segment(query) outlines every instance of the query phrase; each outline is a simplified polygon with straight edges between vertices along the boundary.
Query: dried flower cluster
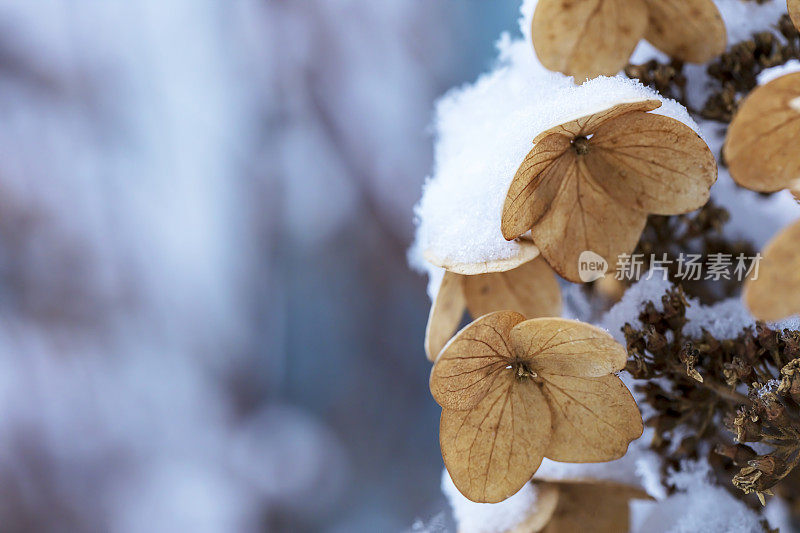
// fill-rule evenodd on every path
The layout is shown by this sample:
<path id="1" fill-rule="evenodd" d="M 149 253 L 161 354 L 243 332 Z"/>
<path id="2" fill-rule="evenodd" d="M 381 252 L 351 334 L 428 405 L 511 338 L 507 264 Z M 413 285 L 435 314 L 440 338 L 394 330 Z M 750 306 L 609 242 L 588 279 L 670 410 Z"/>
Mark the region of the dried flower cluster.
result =
<path id="1" fill-rule="evenodd" d="M 774 491 L 800 488 L 800 345 L 800 331 L 775 331 L 761 324 L 732 339 L 688 335 L 684 290 L 708 303 L 735 296 L 741 285 L 737 280 L 686 280 L 663 296 L 660 307 L 649 301 L 640 315 L 641 326 L 624 325 L 627 350 L 603 330 L 585 323 L 559 318 L 562 300 L 556 273 L 569 282 L 582 282 L 579 259 L 587 250 L 599 255 L 612 270 L 620 257 L 633 253 L 643 256 L 645 273 L 651 257 L 663 260 L 671 280 L 678 281 L 679 254 L 756 256 L 749 244 L 724 238 L 722 230 L 730 215 L 724 208 L 708 202 L 718 163 L 703 139 L 685 123 L 656 113 L 660 100 L 624 101 L 541 132 L 514 175 L 506 195 L 498 233 L 520 246 L 514 258 L 475 264 L 456 263 L 427 253 L 427 261 L 446 270 L 429 316 L 424 348 L 433 364 L 429 390 L 441 408 L 440 443 L 444 463 L 456 488 L 471 501 L 493 503 L 505 500 L 530 482 L 539 490 L 538 505 L 513 532 L 625 531 L 629 524 L 628 501 L 647 496 L 639 489 L 588 480 L 561 481 L 533 478 L 544 458 L 565 462 L 604 462 L 620 458 L 644 430 L 640 410 L 617 373 L 623 368 L 639 381 L 637 390 L 654 414 L 645 422 L 655 430 L 651 447 L 663 456 L 665 473 L 687 459 L 707 458 L 729 490 L 751 504 Z M 732 176 L 739 184 L 762 193 L 800 187 L 800 159 L 795 145 L 800 137 L 800 73 L 784 75 L 757 89 L 759 72 L 800 56 L 800 36 L 787 15 L 778 26 L 781 37 L 767 31 L 725 50 L 728 35 L 712 0 L 539 0 L 532 23 L 534 49 L 545 66 L 580 79 L 619 72 L 642 37 L 670 56 L 669 62 L 627 66 L 625 73 L 687 105 L 686 62 L 711 62 L 707 72 L 717 89 L 697 115 L 729 124 L 724 152 Z M 745 282 L 744 300 L 756 316 L 769 321 L 800 312 L 800 222 L 777 236 L 765 249 L 759 277 Z M 467 310 L 474 321 L 456 334 Z M 789 13 L 798 16 L 797 2 L 789 0 Z"/>
<path id="2" fill-rule="evenodd" d="M 613 266 L 620 255 L 632 252 L 640 238 L 649 213 L 670 214 L 689 212 L 705 204 L 717 175 L 716 162 L 705 142 L 689 127 L 674 119 L 649 113 L 661 105 L 659 101 L 649 100 L 616 106 L 543 132 L 533 140 L 534 146 L 518 170 L 510 186 L 503 209 L 502 232 L 506 239 L 515 239 L 529 231 L 534 241 L 549 264 L 566 280 L 581 282 L 578 269 L 580 253 L 587 250 L 597 253 Z"/>
<path id="3" fill-rule="evenodd" d="M 683 61 L 703 63 L 724 52 L 727 41 L 727 33 L 719 12 L 712 0 L 540 0 L 533 17 L 532 32 L 534 46 L 541 63 L 547 68 L 573 76 L 577 82 L 600 75 L 614 75 L 623 68 L 638 42 L 643 38 L 672 57 Z"/>
<path id="4" fill-rule="evenodd" d="M 770 494 L 774 486 L 791 473 L 800 460 L 800 373 L 800 331 L 775 331 L 760 323 L 755 329 L 746 329 L 735 339 L 718 339 L 706 331 L 698 338 L 685 335 L 687 301 L 679 287 L 670 291 L 662 297 L 661 310 L 652 302 L 647 303 L 639 318 L 643 325 L 638 329 L 627 323 L 624 328 L 630 359 L 626 368 L 635 378 L 646 381 L 636 387 L 656 414 L 645 422 L 656 431 L 651 447 L 664 455 L 668 465 L 706 453 L 713 464 L 745 494 L 756 493 L 763 502 L 764 494 Z M 768 453 L 758 454 L 748 443 L 758 443 L 771 449 Z"/>
<path id="5" fill-rule="evenodd" d="M 629 391 L 614 373 L 624 368 L 627 357 L 625 350 L 605 331 L 580 322 L 556 318 L 527 319 L 518 313 L 506 311 L 489 314 L 480 318 L 461 331 L 440 353 L 431 373 L 430 386 L 434 398 L 443 408 L 440 426 L 440 443 L 445 464 L 456 487 L 470 500 L 491 503 L 502 501 L 514 494 L 531 479 L 544 457 L 566 462 L 603 462 L 624 456 L 630 442 L 641 435 L 643 427 L 640 413 Z"/>

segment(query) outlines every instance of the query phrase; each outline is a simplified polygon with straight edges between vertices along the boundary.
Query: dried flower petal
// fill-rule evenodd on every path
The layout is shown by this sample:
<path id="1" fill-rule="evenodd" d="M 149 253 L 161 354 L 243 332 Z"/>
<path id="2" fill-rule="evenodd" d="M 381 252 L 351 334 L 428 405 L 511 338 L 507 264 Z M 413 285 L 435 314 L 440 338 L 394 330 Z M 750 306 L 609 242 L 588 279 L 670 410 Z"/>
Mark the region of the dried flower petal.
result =
<path id="1" fill-rule="evenodd" d="M 466 298 L 466 303 L 471 315 L 475 317 L 506 309 L 518 312 L 528 317 L 557 316 L 561 314 L 561 294 L 558 282 L 553 271 L 544 259 L 539 257 L 510 271 L 464 277 L 464 291 Z"/>
<path id="2" fill-rule="evenodd" d="M 533 43 L 540 61 L 546 68 L 574 76 L 577 81 L 602 75 L 614 75 L 622 69 L 639 41 L 645 33 L 648 17 L 646 6 L 641 0 L 540 0 L 535 11 L 532 24 Z"/>
<path id="3" fill-rule="evenodd" d="M 614 483 L 557 483 L 561 494 L 558 505 L 552 519 L 542 531 L 546 533 L 572 533 L 578 531 L 591 531 L 595 533 L 615 533 L 628 531 L 630 518 L 629 503 L 630 499 L 651 499 L 646 493 L 636 488 Z"/>
<path id="4" fill-rule="evenodd" d="M 527 351 L 527 361 L 543 378 L 552 375 L 560 376 L 599 377 L 622 370 L 627 363 L 627 350 L 605 330 L 579 321 L 559 318 L 538 318 L 524 321 L 516 325 L 510 332 L 512 346 L 531 347 Z"/>
<path id="5" fill-rule="evenodd" d="M 536 533 L 542 530 L 552 519 L 557 508 L 560 497 L 560 491 L 556 484 L 541 483 L 536 485 L 536 498 L 535 507 L 525 520 L 506 532 L 507 533 Z"/>
<path id="6" fill-rule="evenodd" d="M 632 112 L 598 126 L 592 141 L 593 150 L 587 154 L 586 163 L 602 181 L 604 188 L 617 202 L 648 213 L 665 215 L 693 211 L 708 202 L 710 187 L 716 179 L 716 163 L 712 153 L 705 143 L 695 132 L 679 121 L 665 116 L 636 112 Z"/>
<path id="7" fill-rule="evenodd" d="M 772 192 L 795 186 L 800 178 L 800 159 L 797 155 L 797 140 L 800 136 L 800 73 L 791 73 L 776 79 L 754 90 L 743 102 L 731 123 L 724 148 L 725 158 L 732 176 L 737 183 L 752 190 L 763 192 Z"/>
<path id="8" fill-rule="evenodd" d="M 644 37 L 657 48 L 675 59 L 695 63 L 704 63 L 723 53 L 727 44 L 727 32 L 719 11 L 712 0 L 645 0 L 649 13 L 649 25 Z"/>
<path id="9" fill-rule="evenodd" d="M 517 172 L 509 188 L 503 209 L 501 230 L 506 240 L 517 238 L 529 229 L 543 256 L 558 273 L 570 281 L 579 282 L 578 261 L 581 253 L 588 250 L 601 255 L 612 267 L 620 254 L 632 252 L 646 223 L 647 213 L 674 214 L 695 210 L 708 200 L 710 186 L 716 180 L 716 162 L 708 147 L 692 129 L 674 119 L 641 111 L 655 107 L 651 101 L 622 104 L 549 130 L 536 138 L 537 142 Z"/>
<path id="10" fill-rule="evenodd" d="M 800 30 L 800 0 L 787 0 L 787 5 L 790 17 L 791 17 L 792 21 L 797 29 Z"/>
<path id="11" fill-rule="evenodd" d="M 446 271 L 439 290 L 431 308 L 426 329 L 425 348 L 429 360 L 434 361 L 441 350 L 457 331 L 465 310 L 469 310 L 471 316 L 475 318 L 494 312 L 504 310 L 512 310 L 523 314 L 528 317 L 557 316 L 561 314 L 561 294 L 559 284 L 553 271 L 542 258 L 538 257 L 509 271 L 467 276 Z"/>
<path id="12" fill-rule="evenodd" d="M 425 336 L 425 350 L 429 360 L 433 361 L 447 342 L 451 339 L 458 328 L 466 308 L 466 302 L 463 287 L 463 276 L 445 271 L 439 290 L 430 310 Z"/>
<path id="13" fill-rule="evenodd" d="M 550 437 L 550 409 L 539 387 L 530 379 L 518 380 L 513 373 L 505 372 L 497 376 L 485 397 L 473 409 L 461 411 L 444 409 L 440 420 L 440 443 L 445 464 L 456 487 L 467 498 L 475 502 L 494 503 L 502 501 L 516 493 L 532 476 L 540 465 Z"/>
<path id="14" fill-rule="evenodd" d="M 544 379 L 544 393 L 553 411 L 553 433 L 545 454 L 550 459 L 565 462 L 601 462 L 615 460 L 625 455 L 629 443 L 643 435 L 643 425 L 641 415 L 631 394 L 619 378 L 614 375 L 592 378 L 569 376 L 546 375 Z"/>
<path id="15" fill-rule="evenodd" d="M 487 273 L 508 271 L 534 259 L 541 254 L 539 250 L 530 240 L 520 239 L 516 242 L 520 247 L 514 256 L 507 258 L 475 263 L 464 263 L 440 258 L 428 250 L 423 253 L 425 259 L 434 265 L 454 273 L 466 275 L 474 275 Z"/>
<path id="16" fill-rule="evenodd" d="M 800 221 L 782 231 L 768 243 L 763 252 L 763 257 L 759 266 L 757 279 L 755 270 L 745 283 L 743 297 L 752 314 L 763 321 L 775 321 L 800 312 Z"/>
<path id="17" fill-rule="evenodd" d="M 433 397 L 443 408 L 461 410 L 473 408 L 486 394 L 488 390 L 501 374 L 514 376 L 512 372 L 502 372 L 515 357 L 507 340 L 513 327 L 525 320 L 524 316 L 514 312 L 498 312 L 481 317 L 465 328 L 442 350 L 432 370 L 430 381 L 430 386 Z"/>

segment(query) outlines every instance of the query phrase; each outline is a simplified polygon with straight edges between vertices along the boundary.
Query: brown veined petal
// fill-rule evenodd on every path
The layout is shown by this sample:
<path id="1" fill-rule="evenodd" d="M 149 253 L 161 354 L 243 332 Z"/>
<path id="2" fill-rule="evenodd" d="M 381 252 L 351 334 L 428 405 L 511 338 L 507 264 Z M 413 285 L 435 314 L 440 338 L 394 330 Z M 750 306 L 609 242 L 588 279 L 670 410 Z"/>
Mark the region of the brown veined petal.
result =
<path id="1" fill-rule="evenodd" d="M 508 271 L 532 260 L 539 256 L 540 252 L 538 248 L 530 240 L 520 239 L 516 241 L 519 246 L 517 253 L 513 256 L 508 258 L 474 263 L 463 263 L 442 259 L 429 250 L 423 253 L 426 260 L 435 265 L 454 273 L 465 275 L 474 275 L 487 273 Z"/>
<path id="2" fill-rule="evenodd" d="M 432 369 L 430 380 L 430 389 L 435 400 L 445 409 L 463 410 L 472 408 L 484 397 L 491 386 L 501 375 L 513 357 L 508 340 L 511 329 L 517 324 L 525 320 L 523 315 L 509 311 L 502 311 L 483 316 L 462 329 L 444 348 L 439 355 Z"/>
<path id="3" fill-rule="evenodd" d="M 611 269 L 615 266 L 620 254 L 632 253 L 646 224 L 647 214 L 618 203 L 600 186 L 595 182 L 588 170 L 584 161 L 572 151 L 564 154 L 563 158 L 570 158 L 569 170 L 563 175 L 561 186 L 548 211 L 532 229 L 532 236 L 543 256 L 554 269 L 564 278 L 577 283 L 581 282 L 579 271 L 579 257 L 582 252 L 591 251 L 603 257 Z"/>
<path id="4" fill-rule="evenodd" d="M 620 203 L 646 213 L 661 214 L 678 214 L 695 210 L 707 202 L 711 185 L 716 181 L 717 175 L 716 161 L 710 149 L 695 131 L 679 121 L 665 116 L 639 112 L 631 112 L 603 123 L 597 129 L 590 141 L 590 148 L 585 157 L 587 167 L 597 183 L 612 197 Z"/>
<path id="5" fill-rule="evenodd" d="M 723 53 L 727 45 L 727 35 L 726 28 L 719 11 L 712 0 L 645 0 L 649 13 L 649 25 L 644 37 L 657 48 L 674 58 L 691 63 L 704 63 Z"/>
<path id="6" fill-rule="evenodd" d="M 651 111 L 657 109 L 662 105 L 661 101 L 650 99 L 618 104 L 593 114 L 584 116 L 549 129 L 541 133 L 534 138 L 534 144 L 537 144 L 542 139 L 555 133 L 566 136 L 572 139 L 578 136 L 587 136 L 594 133 L 597 127 L 605 122 L 634 111 L 645 112 Z"/>
<path id="7" fill-rule="evenodd" d="M 791 186 L 795 180 L 800 179 L 800 159 L 797 155 L 797 140 L 800 136 L 800 73 L 790 73 L 755 89 L 743 102 L 731 122 L 724 148 L 724 153 L 731 175 L 736 182 L 746 188 L 761 192 L 774 192 Z"/>
<path id="8" fill-rule="evenodd" d="M 577 83 L 601 75 L 615 75 L 624 67 L 637 44 L 646 31 L 648 15 L 643 0 L 539 0 L 532 20 L 532 39 L 539 60 L 546 68 L 574 76 Z"/>
<path id="9" fill-rule="evenodd" d="M 531 478 L 539 466 L 550 437 L 551 429 L 550 409 L 537 384 L 530 379 L 517 380 L 512 369 L 506 369 L 483 398 L 472 409 L 459 411 L 447 409 L 443 410 L 440 423 L 440 444 L 445 465 L 455 485 L 464 496 L 474 502 L 495 503 L 505 500 L 520 490 Z"/>
<path id="10" fill-rule="evenodd" d="M 500 310 L 511 310 L 516 311 L 527 317 L 558 316 L 561 312 L 561 294 L 559 284 L 553 271 L 542 258 L 538 258 L 515 269 L 505 272 L 468 276 L 464 277 L 464 292 L 467 307 L 474 318 Z"/>
<path id="11" fill-rule="evenodd" d="M 571 146 L 570 139 L 561 135 L 552 135 L 539 140 L 518 169 L 507 193 L 502 213 L 501 230 L 504 237 L 509 240 L 517 238 L 528 231 L 546 212 L 549 207 L 561 181 L 561 176 L 565 171 L 569 162 L 561 157 Z"/>
<path id="12" fill-rule="evenodd" d="M 787 0 L 787 5 L 790 16 L 796 28 L 800 31 L 800 0 Z"/>
<path id="13" fill-rule="evenodd" d="M 456 332 L 466 309 L 466 302 L 464 292 L 463 276 L 451 272 L 445 271 L 439 290 L 430 310 L 425 336 L 425 351 L 429 360 L 434 361 L 441 350 Z"/>
<path id="14" fill-rule="evenodd" d="M 758 273 L 754 270 L 745 284 L 743 296 L 748 307 L 754 316 L 761 320 L 776 321 L 800 312 L 800 222 L 797 222 L 780 233 L 769 242 L 763 252 L 763 257 L 758 266 Z"/>
<path id="15" fill-rule="evenodd" d="M 536 318 L 519 323 L 510 332 L 511 345 L 519 358 L 527 362 L 532 370 L 543 376 L 563 376 L 596 377 L 604 376 L 623 369 L 627 361 L 627 350 L 606 331 L 589 324 L 574 320 L 559 318 Z"/>
<path id="16" fill-rule="evenodd" d="M 557 485 L 544 483 L 536 483 L 536 497 L 535 506 L 526 518 L 520 523 L 511 529 L 506 533 L 536 533 L 542 530 L 551 520 L 558 506 L 559 496 L 559 490 Z"/>
<path id="17" fill-rule="evenodd" d="M 579 463 L 590 462 L 603 462 L 617 459 L 625 455 L 629 443 L 642 435 L 643 425 L 641 414 L 630 392 L 615 374 L 596 378 L 547 375 L 543 376 L 543 391 L 552 409 L 553 434 L 545 456 L 555 461 Z"/>
<path id="18" fill-rule="evenodd" d="M 578 531 L 591 531 L 597 533 L 616 533 L 629 531 L 630 525 L 629 499 L 640 497 L 641 491 L 616 484 L 604 483 L 591 484 L 587 483 L 558 483 L 561 495 L 557 508 L 551 520 L 543 531 L 547 533 L 572 533 Z"/>

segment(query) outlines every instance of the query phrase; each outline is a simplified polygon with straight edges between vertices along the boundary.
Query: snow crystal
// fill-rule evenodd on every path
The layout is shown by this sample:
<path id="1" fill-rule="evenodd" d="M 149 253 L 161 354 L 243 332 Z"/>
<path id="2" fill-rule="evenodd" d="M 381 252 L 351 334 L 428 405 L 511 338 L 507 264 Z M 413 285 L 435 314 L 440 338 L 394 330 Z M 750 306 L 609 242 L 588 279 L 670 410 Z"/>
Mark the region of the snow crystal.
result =
<path id="1" fill-rule="evenodd" d="M 529 483 L 524 486 L 519 492 L 502 502 L 494 504 L 477 503 L 469 500 L 460 493 L 453 483 L 446 469 L 442 473 L 442 489 L 452 508 L 460 533 L 501 533 L 514 527 L 526 519 L 536 504 L 536 487 Z"/>

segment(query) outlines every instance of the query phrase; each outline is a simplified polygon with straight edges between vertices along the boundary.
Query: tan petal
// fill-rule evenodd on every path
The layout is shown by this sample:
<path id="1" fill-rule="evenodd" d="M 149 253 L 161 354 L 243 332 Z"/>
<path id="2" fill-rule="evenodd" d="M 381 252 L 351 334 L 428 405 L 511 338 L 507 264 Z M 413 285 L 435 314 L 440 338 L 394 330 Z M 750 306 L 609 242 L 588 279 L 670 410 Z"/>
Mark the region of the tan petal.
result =
<path id="1" fill-rule="evenodd" d="M 570 139 L 580 136 L 587 136 L 594 133 L 601 124 L 625 114 L 636 111 L 643 112 L 647 112 L 660 108 L 662 104 L 660 100 L 649 99 L 617 104 L 611 107 L 593 114 L 585 116 L 579 118 L 549 129 L 541 133 L 534 138 L 534 144 L 539 143 L 543 139 L 555 133 L 569 137 Z"/>
<path id="2" fill-rule="evenodd" d="M 691 63 L 704 63 L 723 53 L 727 45 L 727 32 L 719 11 L 712 0 L 645 0 L 649 11 L 649 25 L 644 37 L 657 48 L 674 58 Z"/>
<path id="3" fill-rule="evenodd" d="M 538 468 L 549 440 L 551 428 L 550 410 L 537 384 L 529 379 L 518 380 L 511 369 L 507 369 L 494 383 L 484 398 L 470 410 L 459 411 L 444 409 L 440 420 L 440 443 L 445 465 L 456 487 L 467 498 L 475 502 L 496 503 L 504 500 L 516 493 L 527 483 Z"/>
<path id="4" fill-rule="evenodd" d="M 641 414 L 631 394 L 619 378 L 615 374 L 594 378 L 548 375 L 544 377 L 543 390 L 552 410 L 553 434 L 545 456 L 556 461 L 580 463 L 587 462 L 601 462 L 615 460 L 625 455 L 629 443 L 642 435 L 643 429 Z"/>
<path id="5" fill-rule="evenodd" d="M 559 284 L 553 271 L 541 257 L 512 270 L 503 272 L 464 277 L 464 292 L 468 309 L 473 317 L 477 317 L 500 310 L 513 310 L 527 317 L 558 316 L 561 312 L 561 294 Z"/>
<path id="6" fill-rule="evenodd" d="M 750 311 L 760 320 L 771 321 L 779 320 L 800 312 L 800 222 L 796 222 L 781 232 L 768 243 L 763 252 L 763 258 L 760 262 L 757 279 L 753 279 L 756 275 L 755 270 L 745 283 L 743 296 Z"/>
<path id="7" fill-rule="evenodd" d="M 424 253 L 424 256 L 430 263 L 455 273 L 466 275 L 474 275 L 487 273 L 508 271 L 532 260 L 539 256 L 540 251 L 530 240 L 520 239 L 517 242 L 519 246 L 517 253 L 513 256 L 509 258 L 473 263 L 462 263 L 454 261 L 442 259 L 429 250 Z"/>
<path id="8" fill-rule="evenodd" d="M 644 34 L 647 26 L 647 10 L 643 0 L 539 0 L 532 21 L 532 32 L 533 44 L 540 61 L 546 68 L 574 76 L 577 83 L 601 75 L 615 75 L 624 67 L 637 44 Z"/>
<path id="9" fill-rule="evenodd" d="M 471 409 L 484 397 L 489 389 L 508 366 L 513 357 L 508 341 L 511 329 L 517 324 L 525 320 L 524 316 L 514 312 L 503 311 L 484 316 L 473 322 L 460 331 L 444 348 L 439 355 L 431 371 L 430 388 L 434 398 L 443 408 L 460 410 Z"/>
<path id="10" fill-rule="evenodd" d="M 800 29 L 800 0 L 787 0 L 787 5 L 790 16 L 796 28 Z"/>
<path id="11" fill-rule="evenodd" d="M 572 158 L 567 172 L 562 177 L 561 186 L 548 211 L 532 229 L 532 236 L 545 259 L 561 276 L 570 281 L 581 282 L 578 266 L 580 254 L 585 251 L 591 251 L 605 258 L 610 269 L 614 268 L 620 254 L 633 252 L 646 224 L 647 215 L 638 210 L 619 204 L 595 181 L 583 159 L 578 158 L 574 151 L 568 151 L 561 158 Z"/>
<path id="12" fill-rule="evenodd" d="M 627 361 L 627 350 L 603 329 L 579 321 L 560 318 L 536 318 L 519 323 L 510 332 L 511 345 L 518 357 L 528 362 L 532 370 L 543 376 L 563 376 L 596 377 L 604 376 L 623 369 Z"/>
<path id="13" fill-rule="evenodd" d="M 623 486 L 602 483 L 594 484 L 570 483 L 558 484 L 560 493 L 559 504 L 550 522 L 543 531 L 547 533 L 571 533 L 581 531 L 591 531 L 595 533 L 623 533 L 629 531 L 630 523 L 629 499 L 635 496 Z"/>
<path id="14" fill-rule="evenodd" d="M 772 192 L 790 187 L 794 181 L 800 179 L 800 158 L 798 154 L 797 141 L 800 137 L 800 73 L 791 73 L 776 79 L 754 90 L 744 101 L 731 122 L 724 148 L 725 158 L 732 176 L 736 182 L 744 187 L 761 192 Z"/>
<path id="15" fill-rule="evenodd" d="M 595 180 L 612 197 L 619 203 L 647 213 L 660 214 L 678 214 L 694 210 L 707 203 L 710 187 L 717 179 L 717 167 L 715 158 L 705 142 L 690 128 L 677 120 L 664 116 L 640 112 L 632 112 L 607 121 L 597 128 L 591 142 L 589 151 L 585 156 L 586 164 Z"/>
<path id="16" fill-rule="evenodd" d="M 536 500 L 534 508 L 525 520 L 506 533 L 536 533 L 542 530 L 551 520 L 558 506 L 559 496 L 559 489 L 557 485 L 553 484 L 543 484 L 536 484 Z"/>
<path id="17" fill-rule="evenodd" d="M 438 293 L 431 307 L 426 328 L 424 345 L 427 357 L 430 361 L 434 361 L 441 350 L 456 332 L 466 309 L 466 301 L 464 295 L 464 289 L 463 276 L 445 271 Z"/>
<path id="18" fill-rule="evenodd" d="M 561 181 L 561 177 L 570 161 L 561 157 L 571 147 L 570 139 L 560 135 L 552 135 L 539 141 L 525 159 L 517 171 L 505 199 L 502 216 L 501 229 L 504 238 L 510 240 L 518 237 L 525 233 L 542 217 L 549 207 Z"/>

